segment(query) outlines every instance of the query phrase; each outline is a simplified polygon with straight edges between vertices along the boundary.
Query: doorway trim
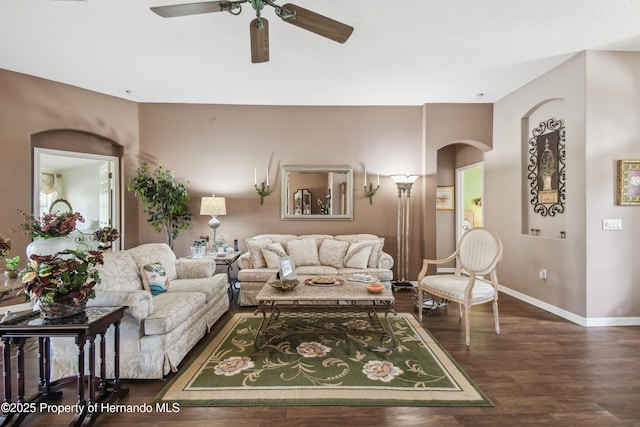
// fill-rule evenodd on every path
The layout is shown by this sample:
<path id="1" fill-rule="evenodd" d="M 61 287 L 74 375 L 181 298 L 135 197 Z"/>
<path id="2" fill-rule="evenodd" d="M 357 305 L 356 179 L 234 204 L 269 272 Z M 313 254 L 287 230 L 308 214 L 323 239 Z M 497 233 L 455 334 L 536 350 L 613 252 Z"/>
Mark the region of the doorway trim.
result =
<path id="1" fill-rule="evenodd" d="M 481 170 L 481 199 L 484 201 L 484 160 L 473 164 L 457 168 L 456 167 L 455 182 L 455 209 L 456 239 L 456 247 L 465 230 L 463 229 L 465 209 L 465 191 L 464 184 L 465 180 L 464 178 L 466 173 L 470 170 L 480 168 Z M 481 217 L 484 224 L 484 203 L 480 206 Z"/>

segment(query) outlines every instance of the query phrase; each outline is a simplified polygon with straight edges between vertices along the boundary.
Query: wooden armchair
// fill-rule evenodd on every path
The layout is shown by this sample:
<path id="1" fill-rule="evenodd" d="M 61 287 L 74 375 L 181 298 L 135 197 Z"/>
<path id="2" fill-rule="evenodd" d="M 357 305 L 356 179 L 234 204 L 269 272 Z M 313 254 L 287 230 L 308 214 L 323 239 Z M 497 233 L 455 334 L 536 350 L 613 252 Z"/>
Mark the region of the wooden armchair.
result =
<path id="1" fill-rule="evenodd" d="M 468 231 L 463 235 L 455 252 L 450 256 L 441 260 L 424 260 L 422 269 L 419 274 L 418 280 L 419 317 L 422 321 L 422 299 L 425 292 L 433 297 L 437 297 L 460 304 L 460 315 L 462 318 L 462 309 L 464 305 L 465 315 L 466 344 L 470 345 L 470 312 L 471 306 L 492 301 L 496 333 L 500 333 L 498 310 L 498 283 L 496 268 L 502 257 L 503 252 L 501 240 L 494 231 L 479 226 Z M 431 275 L 426 276 L 430 264 L 442 264 L 456 260 L 456 269 L 454 274 Z M 489 281 L 483 277 L 488 276 Z"/>

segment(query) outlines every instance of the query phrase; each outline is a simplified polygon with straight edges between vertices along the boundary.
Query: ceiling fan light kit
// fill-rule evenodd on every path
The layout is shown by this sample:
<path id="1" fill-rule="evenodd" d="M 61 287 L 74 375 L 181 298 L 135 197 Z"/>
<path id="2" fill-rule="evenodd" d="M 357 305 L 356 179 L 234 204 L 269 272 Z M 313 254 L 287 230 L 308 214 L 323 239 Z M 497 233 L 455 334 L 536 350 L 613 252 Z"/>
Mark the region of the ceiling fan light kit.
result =
<path id="1" fill-rule="evenodd" d="M 269 62 L 269 46 L 268 21 L 261 16 L 261 12 L 266 5 L 273 7 L 277 16 L 285 22 L 340 43 L 345 43 L 353 31 L 353 27 L 290 3 L 279 6 L 272 0 L 247 0 L 229 1 L 214 1 L 155 7 L 150 7 L 151 11 L 164 18 L 169 18 L 217 12 L 228 12 L 234 15 L 239 15 L 242 10 L 242 3 L 250 3 L 256 14 L 256 18 L 251 21 L 250 26 L 251 55 L 252 63 Z"/>

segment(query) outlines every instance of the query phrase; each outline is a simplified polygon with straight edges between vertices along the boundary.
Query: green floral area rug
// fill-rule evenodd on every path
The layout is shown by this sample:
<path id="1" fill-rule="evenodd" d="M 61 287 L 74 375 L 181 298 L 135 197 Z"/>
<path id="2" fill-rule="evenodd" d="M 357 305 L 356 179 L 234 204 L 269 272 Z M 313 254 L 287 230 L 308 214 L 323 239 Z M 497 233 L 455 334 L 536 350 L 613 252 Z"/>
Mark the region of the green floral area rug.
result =
<path id="1" fill-rule="evenodd" d="M 263 351 L 254 349 L 253 340 L 262 316 L 250 314 L 235 314 L 205 348 L 202 352 L 185 365 L 155 399 L 153 403 L 164 402 L 177 402 L 185 406 L 356 405 L 369 406 L 494 406 L 491 402 L 415 317 L 408 312 L 389 316 L 398 341 L 398 347 L 389 355 L 381 345 L 380 336 L 366 333 L 359 333 L 357 329 L 366 329 L 362 322 L 344 315 L 331 313 L 316 319 L 311 333 L 277 335 L 272 337 Z M 278 321 L 295 323 L 303 320 L 283 317 Z M 298 331 L 306 325 L 286 325 Z M 330 332 L 316 333 L 321 328 Z"/>

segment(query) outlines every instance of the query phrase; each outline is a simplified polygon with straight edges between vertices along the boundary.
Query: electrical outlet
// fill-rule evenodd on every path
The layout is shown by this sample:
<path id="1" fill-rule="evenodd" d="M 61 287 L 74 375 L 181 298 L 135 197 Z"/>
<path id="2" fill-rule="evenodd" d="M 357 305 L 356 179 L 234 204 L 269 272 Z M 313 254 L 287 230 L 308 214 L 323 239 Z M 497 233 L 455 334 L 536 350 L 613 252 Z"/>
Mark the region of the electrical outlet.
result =
<path id="1" fill-rule="evenodd" d="M 620 219 L 603 219 L 602 222 L 602 229 L 607 231 L 611 231 L 613 230 L 617 231 L 622 230 L 622 220 Z"/>
<path id="2" fill-rule="evenodd" d="M 540 269 L 539 274 L 539 278 L 543 280 L 546 280 L 547 278 L 547 270 L 543 268 L 544 269 Z"/>

